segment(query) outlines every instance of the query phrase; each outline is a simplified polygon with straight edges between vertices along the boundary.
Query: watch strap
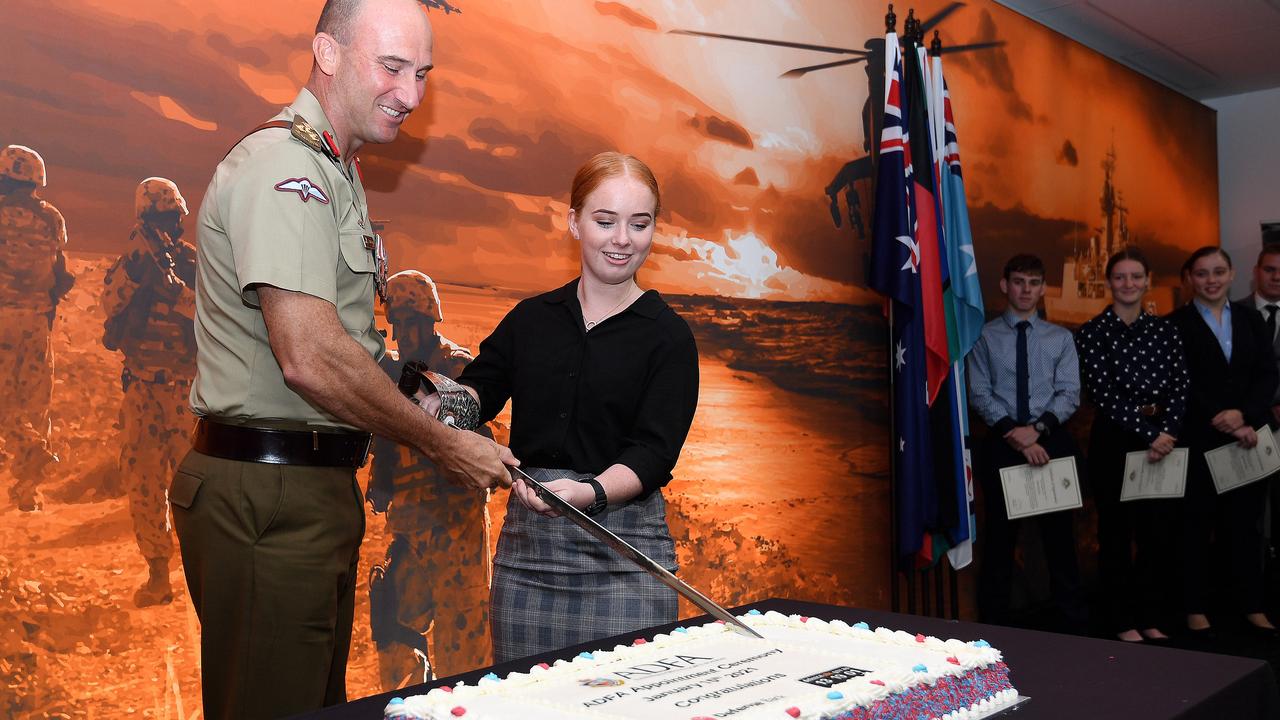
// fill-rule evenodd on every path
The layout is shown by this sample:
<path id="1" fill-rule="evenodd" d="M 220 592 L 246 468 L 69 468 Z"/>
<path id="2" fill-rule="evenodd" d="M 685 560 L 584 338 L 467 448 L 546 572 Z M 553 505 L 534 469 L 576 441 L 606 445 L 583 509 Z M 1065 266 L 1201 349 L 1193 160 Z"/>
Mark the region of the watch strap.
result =
<path id="1" fill-rule="evenodd" d="M 587 516 L 591 517 L 601 513 L 608 507 L 608 497 L 602 485 L 594 476 L 589 476 L 579 480 L 579 482 L 590 484 L 594 490 L 595 498 L 583 511 Z"/>

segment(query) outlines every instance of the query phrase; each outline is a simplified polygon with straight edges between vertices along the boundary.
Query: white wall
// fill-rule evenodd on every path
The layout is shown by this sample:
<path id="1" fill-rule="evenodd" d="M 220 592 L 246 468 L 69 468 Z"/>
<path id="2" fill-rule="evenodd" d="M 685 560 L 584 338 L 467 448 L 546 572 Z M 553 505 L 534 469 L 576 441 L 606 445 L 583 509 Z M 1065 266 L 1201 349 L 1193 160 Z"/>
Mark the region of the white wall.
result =
<path id="1" fill-rule="evenodd" d="M 1232 298 L 1249 293 L 1253 265 L 1261 243 L 1260 222 L 1280 220 L 1280 87 L 1268 90 L 1211 99 L 1204 103 L 1218 111 L 1217 124 L 1221 245 L 1231 254 L 1237 271 Z"/>

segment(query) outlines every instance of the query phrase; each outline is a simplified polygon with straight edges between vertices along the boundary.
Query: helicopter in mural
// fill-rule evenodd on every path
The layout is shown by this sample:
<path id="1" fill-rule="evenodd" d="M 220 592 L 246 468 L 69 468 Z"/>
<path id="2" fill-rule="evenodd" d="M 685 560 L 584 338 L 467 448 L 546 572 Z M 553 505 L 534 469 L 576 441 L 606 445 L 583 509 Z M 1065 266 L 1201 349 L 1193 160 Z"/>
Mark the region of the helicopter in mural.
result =
<path id="1" fill-rule="evenodd" d="M 436 9 L 443 10 L 445 14 L 457 13 L 462 14 L 462 9 L 450 4 L 447 0 L 418 0 L 425 6 L 427 10 Z"/>
<path id="2" fill-rule="evenodd" d="M 885 42 L 883 36 L 872 37 L 865 42 L 862 49 L 846 48 L 779 40 L 679 29 L 668 31 L 673 34 L 729 40 L 852 56 L 844 59 L 791 69 L 781 74 L 779 78 L 794 79 L 816 71 L 863 63 L 869 87 L 868 96 L 862 110 L 863 148 L 866 154 L 847 163 L 838 171 L 825 190 L 830 202 L 831 217 L 837 228 L 843 226 L 839 197 L 842 190 L 845 196 L 850 226 L 860 239 L 866 239 L 866 231 L 862 216 L 861 203 L 856 187 L 857 181 L 873 179 L 878 145 L 873 139 L 877 136 L 875 128 L 884 114 L 884 86 Z M 909 12 L 907 23 L 908 31 L 917 25 L 916 38 L 919 43 L 926 32 L 933 29 L 954 12 L 965 5 L 961 2 L 952 2 L 924 21 L 915 21 L 913 10 Z M 943 47 L 942 52 L 946 54 L 979 50 L 1004 46 L 1004 40 Z M 890 3 L 888 16 L 897 18 Z"/>

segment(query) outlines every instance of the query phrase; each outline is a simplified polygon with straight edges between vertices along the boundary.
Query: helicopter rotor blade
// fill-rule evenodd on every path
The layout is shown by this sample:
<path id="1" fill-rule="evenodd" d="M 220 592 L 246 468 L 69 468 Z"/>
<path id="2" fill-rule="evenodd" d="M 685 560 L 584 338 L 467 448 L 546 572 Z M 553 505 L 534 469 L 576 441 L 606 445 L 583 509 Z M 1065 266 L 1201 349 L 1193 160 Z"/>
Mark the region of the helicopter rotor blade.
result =
<path id="1" fill-rule="evenodd" d="M 866 61 L 866 57 L 858 57 L 810 66 L 792 69 L 782 74 L 780 78 L 797 78 L 814 71 L 830 68 L 854 64 Z"/>
<path id="2" fill-rule="evenodd" d="M 947 17 L 955 11 L 964 6 L 964 2 L 952 2 L 936 14 L 921 23 L 921 32 L 926 33 L 940 23 Z"/>
<path id="3" fill-rule="evenodd" d="M 810 50 L 836 54 L 869 55 L 866 50 L 851 49 L 775 40 L 689 30 L 669 30 L 669 34 L 732 40 L 781 47 Z"/>
<path id="4" fill-rule="evenodd" d="M 948 47 L 944 45 L 941 50 L 942 54 L 946 54 L 993 48 L 1006 46 L 1006 41 L 992 41 L 990 42 L 984 42 L 953 46 Z"/>

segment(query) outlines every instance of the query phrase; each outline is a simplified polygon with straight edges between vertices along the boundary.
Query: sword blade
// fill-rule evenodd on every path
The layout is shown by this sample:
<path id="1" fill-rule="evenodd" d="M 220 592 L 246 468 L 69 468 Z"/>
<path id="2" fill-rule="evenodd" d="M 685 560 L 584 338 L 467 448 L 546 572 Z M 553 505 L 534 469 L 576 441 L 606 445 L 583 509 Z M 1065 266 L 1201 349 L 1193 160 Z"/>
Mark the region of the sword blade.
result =
<path id="1" fill-rule="evenodd" d="M 666 585 L 671 588 L 708 614 L 723 621 L 736 630 L 747 635 L 763 639 L 761 635 L 695 588 L 686 583 L 643 553 L 550 490 L 544 484 L 517 467 L 510 467 L 521 479 L 525 480 L 540 498 L 563 516 Z"/>

